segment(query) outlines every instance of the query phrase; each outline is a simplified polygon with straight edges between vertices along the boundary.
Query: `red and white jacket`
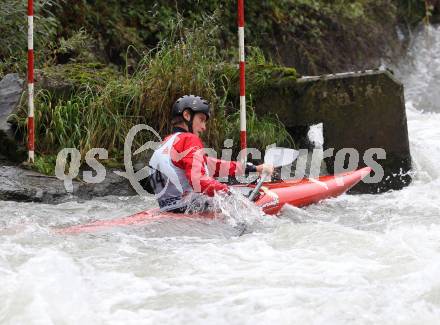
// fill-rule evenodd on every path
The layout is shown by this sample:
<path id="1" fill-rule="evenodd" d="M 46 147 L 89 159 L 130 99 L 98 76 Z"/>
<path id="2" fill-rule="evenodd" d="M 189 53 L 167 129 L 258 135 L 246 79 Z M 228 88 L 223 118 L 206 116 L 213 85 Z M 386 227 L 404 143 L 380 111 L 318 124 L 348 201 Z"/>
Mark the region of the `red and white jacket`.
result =
<path id="1" fill-rule="evenodd" d="M 166 137 L 160 146 L 155 152 L 152 157 L 149 164 L 151 168 L 150 182 L 154 190 L 161 209 L 166 210 L 170 210 L 180 208 L 186 204 L 183 199 L 188 193 L 193 192 L 202 193 L 209 196 L 213 196 L 217 192 L 228 191 L 228 186 L 214 179 L 214 177 L 221 177 L 237 175 L 243 175 L 244 169 L 240 162 L 226 161 L 210 157 L 206 155 L 202 141 L 197 135 L 189 132 L 179 132 L 185 130 L 179 129 L 175 129 L 176 132 Z"/>

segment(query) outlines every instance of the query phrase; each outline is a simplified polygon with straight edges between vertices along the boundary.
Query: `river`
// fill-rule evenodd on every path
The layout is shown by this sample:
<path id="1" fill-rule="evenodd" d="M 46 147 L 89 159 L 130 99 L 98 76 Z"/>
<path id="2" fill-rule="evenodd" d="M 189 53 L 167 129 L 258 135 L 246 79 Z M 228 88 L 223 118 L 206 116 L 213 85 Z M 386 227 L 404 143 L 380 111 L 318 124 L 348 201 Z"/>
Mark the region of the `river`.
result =
<path id="1" fill-rule="evenodd" d="M 344 195 L 304 209 L 286 208 L 281 218 L 268 218 L 251 211 L 232 216 L 226 221 L 163 222 L 137 229 L 119 229 L 95 234 L 61 235 L 54 233 L 53 228 L 127 215 L 154 206 L 152 199 L 108 197 L 85 202 L 72 202 L 54 205 L 0 201 L 0 324 L 323 324 L 439 324 L 440 314 L 440 28 L 431 28 L 415 38 L 406 61 L 397 68 L 396 74 L 405 84 L 408 124 L 411 150 L 414 161 L 414 182 L 405 189 L 380 195 Z M 236 236 L 236 221 L 246 223 L 251 230 L 241 236 Z"/>

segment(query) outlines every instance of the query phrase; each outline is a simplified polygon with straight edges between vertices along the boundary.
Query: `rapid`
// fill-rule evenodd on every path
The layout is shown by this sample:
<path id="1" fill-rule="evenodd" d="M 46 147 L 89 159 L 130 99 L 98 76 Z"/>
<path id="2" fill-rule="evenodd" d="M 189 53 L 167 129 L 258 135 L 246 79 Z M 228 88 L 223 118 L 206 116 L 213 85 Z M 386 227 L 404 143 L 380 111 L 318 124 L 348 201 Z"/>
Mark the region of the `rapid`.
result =
<path id="1" fill-rule="evenodd" d="M 70 202 L 57 205 L 0 201 L 0 324 L 328 324 L 439 324 L 440 313 L 440 28 L 433 27 L 420 32 L 414 39 L 407 57 L 396 69 L 396 75 L 404 83 L 411 152 L 413 159 L 413 183 L 405 189 L 380 195 L 345 195 L 302 209 L 286 207 L 281 218 L 263 217 L 251 209 L 245 212 L 241 210 L 224 220 L 164 222 L 133 229 L 119 229 L 95 234 L 61 235 L 54 232 L 54 228 L 123 216 L 154 207 L 153 199 L 108 197 L 85 202 Z M 249 230 L 237 237 L 237 225 L 244 222 Z"/>

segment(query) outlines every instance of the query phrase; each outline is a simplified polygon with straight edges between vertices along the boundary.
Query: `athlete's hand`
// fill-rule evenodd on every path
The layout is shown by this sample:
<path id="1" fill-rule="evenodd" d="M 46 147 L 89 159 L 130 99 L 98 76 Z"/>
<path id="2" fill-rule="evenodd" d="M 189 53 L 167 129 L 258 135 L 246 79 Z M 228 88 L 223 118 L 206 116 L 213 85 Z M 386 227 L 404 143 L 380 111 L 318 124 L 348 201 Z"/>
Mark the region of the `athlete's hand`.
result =
<path id="1" fill-rule="evenodd" d="M 256 170 L 260 175 L 263 174 L 270 176 L 273 174 L 274 170 L 274 169 L 273 165 L 269 164 L 262 164 L 257 166 L 256 165 Z"/>

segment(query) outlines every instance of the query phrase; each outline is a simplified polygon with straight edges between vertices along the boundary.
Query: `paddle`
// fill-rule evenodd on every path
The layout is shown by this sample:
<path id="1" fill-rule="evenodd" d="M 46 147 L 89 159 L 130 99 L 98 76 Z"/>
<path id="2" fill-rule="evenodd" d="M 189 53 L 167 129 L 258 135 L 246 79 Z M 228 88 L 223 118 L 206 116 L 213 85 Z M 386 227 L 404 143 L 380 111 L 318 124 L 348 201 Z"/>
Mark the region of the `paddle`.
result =
<path id="1" fill-rule="evenodd" d="M 264 163 L 267 164 L 273 165 L 274 168 L 276 168 L 292 164 L 297 158 L 300 153 L 296 150 L 287 148 L 275 147 L 267 150 L 264 159 Z M 264 182 L 268 175 L 267 173 L 263 173 L 260 177 L 260 179 L 256 186 L 249 196 L 249 200 L 253 201 L 256 195 L 259 191 Z"/>

